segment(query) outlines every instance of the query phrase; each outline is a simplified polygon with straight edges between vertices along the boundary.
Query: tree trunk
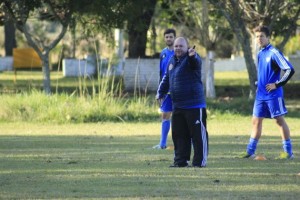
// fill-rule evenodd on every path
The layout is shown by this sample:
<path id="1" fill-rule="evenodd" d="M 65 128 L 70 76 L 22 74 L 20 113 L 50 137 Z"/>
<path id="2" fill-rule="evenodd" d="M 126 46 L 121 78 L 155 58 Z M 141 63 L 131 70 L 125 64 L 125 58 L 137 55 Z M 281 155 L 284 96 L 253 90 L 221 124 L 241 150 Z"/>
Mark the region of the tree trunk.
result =
<path id="1" fill-rule="evenodd" d="M 254 98 L 256 92 L 256 88 L 255 83 L 257 76 L 256 66 L 252 56 L 251 41 L 250 42 L 251 38 L 250 35 L 247 30 L 245 22 L 242 18 L 243 12 L 239 7 L 239 5 L 232 2 L 231 1 L 232 7 L 232 13 L 230 13 L 226 10 L 221 8 L 224 15 L 226 19 L 227 19 L 239 42 L 241 44 L 244 55 L 245 60 L 249 78 L 250 89 L 249 96 L 250 99 Z M 221 3 L 220 5 L 218 4 L 217 6 L 221 6 L 225 7 L 225 3 Z"/>
<path id="2" fill-rule="evenodd" d="M 16 16 L 8 0 L 4 5 L 5 9 L 10 17 L 12 18 L 16 28 L 22 32 L 26 38 L 28 43 L 37 53 L 41 59 L 43 64 L 42 71 L 43 69 L 43 80 L 44 92 L 47 94 L 51 94 L 50 76 L 49 61 L 49 54 L 52 49 L 58 44 L 65 34 L 71 22 L 71 18 L 72 12 L 67 7 L 63 8 L 71 12 L 62 12 L 60 9 L 59 13 L 55 13 L 56 21 L 60 23 L 62 27 L 59 33 L 56 37 L 51 39 L 49 44 L 47 46 L 45 40 L 41 40 L 35 37 L 33 32 L 28 30 L 26 23 L 26 18 L 22 18 L 23 21 L 20 22 Z M 57 11 L 54 8 L 54 3 L 50 1 L 46 1 L 45 3 L 48 4 L 49 8 L 53 13 Z M 26 17 L 30 13 L 24 13 L 20 12 Z M 65 15 L 59 15 L 63 13 Z"/>
<path id="3" fill-rule="evenodd" d="M 45 93 L 47 94 L 51 94 L 51 86 L 50 75 L 49 58 L 49 52 L 45 52 L 45 54 L 43 54 L 41 58 L 42 58 L 43 68 L 42 66 L 43 76 L 43 88 Z"/>
<path id="4" fill-rule="evenodd" d="M 129 58 L 137 58 L 139 57 L 144 58 L 146 54 L 145 53 L 146 49 L 147 37 L 147 29 L 145 29 L 141 31 L 134 30 L 134 28 L 131 28 L 131 30 L 129 30 L 129 43 L 128 47 L 129 55 L 128 53 Z"/>
<path id="5" fill-rule="evenodd" d="M 212 99 L 216 98 L 215 86 L 214 83 L 214 72 L 215 52 L 213 51 L 208 50 L 208 52 L 206 60 L 206 93 L 206 97 L 208 98 L 212 98 Z"/>
<path id="6" fill-rule="evenodd" d="M 137 16 L 133 16 L 135 17 L 128 20 L 128 27 L 129 42 L 128 49 L 129 57 L 132 58 L 145 57 L 146 53 L 145 54 L 146 49 L 147 37 L 147 32 L 150 26 L 154 12 L 157 1 L 158 0 L 151 0 L 147 2 L 145 2 L 145 9 L 142 9 Z"/>
<path id="7" fill-rule="evenodd" d="M 13 48 L 15 48 L 17 46 L 15 36 L 15 28 L 14 24 L 12 20 L 8 20 L 10 21 L 5 22 L 4 26 L 5 38 L 5 55 L 8 56 L 12 56 L 13 54 Z"/>
<path id="8" fill-rule="evenodd" d="M 71 31 L 72 43 L 72 58 L 75 58 L 76 56 L 76 24 L 75 19 L 71 19 L 70 27 Z"/>
<path id="9" fill-rule="evenodd" d="M 26 27 L 26 25 L 20 26 L 21 25 L 17 26 L 24 34 L 26 38 L 28 43 L 37 53 L 41 59 L 43 64 L 43 68 L 42 66 L 43 72 L 43 84 L 44 92 L 47 94 L 51 94 L 51 86 L 50 75 L 49 60 L 49 56 L 50 52 L 58 43 L 63 37 L 65 34 L 68 28 L 68 25 L 62 25 L 62 29 L 57 37 L 54 39 L 52 41 L 48 46 L 44 45 L 43 44 L 44 47 L 43 48 L 39 47 L 37 43 L 35 42 L 33 38 L 29 33 Z"/>
<path id="10" fill-rule="evenodd" d="M 251 48 L 249 34 L 243 34 L 242 37 L 238 37 L 238 39 L 242 47 L 246 64 L 249 79 L 250 89 L 249 98 L 252 99 L 255 97 L 256 89 L 255 83 L 257 79 L 257 72 L 256 67 L 252 54 L 252 50 Z"/>

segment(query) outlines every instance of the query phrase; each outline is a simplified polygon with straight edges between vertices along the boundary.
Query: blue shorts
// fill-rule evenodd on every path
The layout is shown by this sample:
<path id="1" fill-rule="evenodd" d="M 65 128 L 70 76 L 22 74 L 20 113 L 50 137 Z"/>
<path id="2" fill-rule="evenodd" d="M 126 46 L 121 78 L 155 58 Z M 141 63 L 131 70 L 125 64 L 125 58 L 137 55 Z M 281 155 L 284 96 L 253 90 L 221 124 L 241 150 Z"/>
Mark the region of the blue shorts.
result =
<path id="1" fill-rule="evenodd" d="M 253 110 L 253 116 L 261 118 L 273 118 L 284 115 L 288 112 L 287 111 L 283 98 L 280 97 L 278 98 L 267 100 L 255 100 Z"/>
<path id="2" fill-rule="evenodd" d="M 163 112 L 172 112 L 172 101 L 170 95 L 171 94 L 167 94 L 163 100 L 161 105 L 160 107 L 160 111 Z"/>

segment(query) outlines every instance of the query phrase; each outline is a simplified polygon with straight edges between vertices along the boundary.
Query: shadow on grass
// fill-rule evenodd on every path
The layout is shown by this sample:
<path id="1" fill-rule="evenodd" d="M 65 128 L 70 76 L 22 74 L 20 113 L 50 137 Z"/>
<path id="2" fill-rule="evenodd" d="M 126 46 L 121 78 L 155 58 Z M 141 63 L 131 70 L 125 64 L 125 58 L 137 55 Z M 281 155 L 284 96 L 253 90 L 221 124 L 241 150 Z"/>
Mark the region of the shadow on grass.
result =
<path id="1" fill-rule="evenodd" d="M 300 137 L 293 137 L 296 159 L 292 161 L 279 161 L 274 159 L 281 149 L 280 137 L 264 137 L 259 145 L 258 153 L 264 153 L 268 160 L 262 161 L 244 160 L 236 157 L 244 151 L 249 137 L 243 135 L 233 136 L 210 136 L 210 151 L 207 168 L 198 169 L 192 168 L 171 169 L 167 167 L 172 163 L 173 150 L 152 150 L 152 146 L 158 139 L 153 136 L 142 135 L 128 137 L 112 136 L 0 136 L 0 196 L 9 199 L 27 198 L 31 199 L 42 198 L 125 198 L 134 199 L 149 198 L 196 199 L 200 197 L 204 199 L 235 199 L 252 198 L 255 193 L 255 198 L 282 199 L 295 199 L 300 196 L 299 185 L 299 174 L 300 164 L 299 159 Z"/>

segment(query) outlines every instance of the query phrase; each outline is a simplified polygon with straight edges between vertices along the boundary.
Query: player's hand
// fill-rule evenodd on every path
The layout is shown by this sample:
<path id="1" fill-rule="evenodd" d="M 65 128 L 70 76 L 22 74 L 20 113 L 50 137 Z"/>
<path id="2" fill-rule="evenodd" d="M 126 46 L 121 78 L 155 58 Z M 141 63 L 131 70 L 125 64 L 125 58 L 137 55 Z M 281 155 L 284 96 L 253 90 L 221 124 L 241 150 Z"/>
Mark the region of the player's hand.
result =
<path id="1" fill-rule="evenodd" d="M 275 84 L 276 83 L 270 83 L 266 85 L 266 89 L 268 92 L 272 92 L 271 91 L 276 89 L 277 88 Z"/>
<path id="2" fill-rule="evenodd" d="M 157 99 L 157 101 L 159 104 L 160 106 L 162 103 L 163 99 Z"/>
<path id="3" fill-rule="evenodd" d="M 195 45 L 194 44 L 193 48 L 189 48 L 188 51 L 188 55 L 191 57 L 195 55 L 196 53 L 195 49 Z"/>

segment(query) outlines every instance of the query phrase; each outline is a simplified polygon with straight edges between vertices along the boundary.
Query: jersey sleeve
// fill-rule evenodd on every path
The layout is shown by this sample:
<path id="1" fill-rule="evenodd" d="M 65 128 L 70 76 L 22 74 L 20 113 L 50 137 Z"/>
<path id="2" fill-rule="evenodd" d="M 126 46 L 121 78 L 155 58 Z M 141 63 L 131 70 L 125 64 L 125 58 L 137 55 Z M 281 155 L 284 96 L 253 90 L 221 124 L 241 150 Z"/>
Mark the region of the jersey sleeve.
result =
<path id="1" fill-rule="evenodd" d="M 161 82 L 160 83 L 157 91 L 156 98 L 156 99 L 160 99 L 165 95 L 168 93 L 169 87 L 169 72 L 167 71 L 164 75 Z"/>
<path id="2" fill-rule="evenodd" d="M 272 60 L 277 64 L 280 69 L 284 71 L 284 73 L 281 78 L 280 80 L 276 81 L 276 83 L 275 83 L 277 88 L 283 86 L 288 82 L 295 72 L 294 68 L 293 67 L 290 62 L 286 60 L 284 56 L 279 51 L 275 50 L 273 53 Z"/>

